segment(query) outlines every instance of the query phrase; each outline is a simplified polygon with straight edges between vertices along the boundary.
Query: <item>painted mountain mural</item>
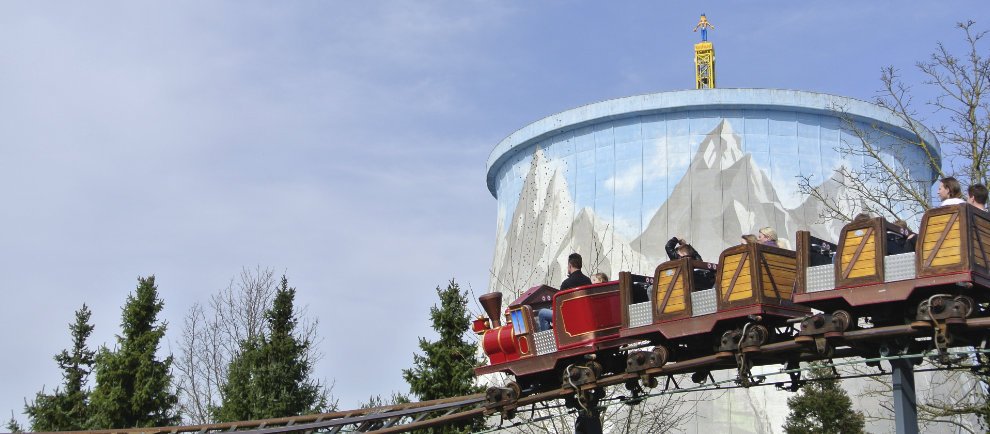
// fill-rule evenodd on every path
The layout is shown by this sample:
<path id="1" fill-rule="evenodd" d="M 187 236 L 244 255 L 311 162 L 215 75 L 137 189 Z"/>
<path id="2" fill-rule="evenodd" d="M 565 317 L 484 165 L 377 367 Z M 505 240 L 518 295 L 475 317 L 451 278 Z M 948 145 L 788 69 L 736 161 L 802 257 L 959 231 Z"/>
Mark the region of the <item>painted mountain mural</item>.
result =
<path id="1" fill-rule="evenodd" d="M 548 160 L 540 148 L 534 152 L 513 214 L 508 227 L 499 226 L 490 289 L 504 292 L 506 301 L 511 301 L 521 290 L 539 284 L 558 285 L 563 278 L 567 254 L 578 251 L 585 258 L 585 272 L 604 272 L 615 278 L 620 270 L 649 275 L 659 263 L 667 259 L 663 247 L 669 237 L 676 236 L 689 240 L 707 260 L 715 261 L 722 250 L 739 242 L 741 234 L 754 232 L 763 226 L 774 227 L 787 243 L 797 230 L 807 229 L 817 236 L 834 239 L 842 225 L 817 223 L 821 204 L 811 198 L 792 209 L 784 208 L 773 184 L 763 168 L 759 167 L 743 149 L 740 136 L 734 133 L 731 124 L 723 120 L 703 138 L 685 173 L 637 237 L 630 239 L 615 231 L 612 222 L 602 219 L 589 207 L 577 209 L 563 172 L 568 170 L 564 162 Z M 831 179 L 826 181 L 826 190 L 840 194 L 840 184 Z"/>
<path id="2" fill-rule="evenodd" d="M 820 237 L 835 239 L 842 225 L 816 223 L 822 205 L 813 200 L 806 200 L 793 209 L 785 208 L 764 168 L 757 166 L 749 154 L 742 152 L 741 139 L 724 119 L 701 141 L 684 174 L 638 236 L 630 239 L 615 231 L 613 223 L 597 216 L 591 207 L 576 207 L 564 174 L 569 169 L 564 162 L 551 160 L 537 147 L 525 177 L 518 202 L 509 221 L 500 217 L 490 290 L 503 292 L 505 303 L 511 302 L 522 290 L 538 284 L 557 286 L 564 277 L 566 258 L 572 252 L 582 253 L 586 273 L 604 272 L 614 279 L 620 270 L 650 275 L 657 265 L 667 259 L 663 246 L 672 235 L 686 238 L 694 244 L 706 259 L 714 262 L 722 250 L 739 242 L 741 234 L 754 232 L 762 226 L 775 227 L 782 238 L 792 238 L 795 231 L 805 229 Z M 698 415 L 685 430 L 692 432 L 739 428 L 741 420 L 755 432 L 773 432 L 778 423 L 770 414 L 786 414 L 786 395 L 755 389 L 732 390 L 725 399 L 698 403 Z M 840 184 L 831 179 L 824 186 L 831 194 L 842 194 Z M 739 409 L 732 408 L 731 402 L 752 404 Z M 503 228 L 502 221 L 512 222 Z M 655 204 L 642 204 L 645 209 Z"/>
<path id="3" fill-rule="evenodd" d="M 784 209 L 773 184 L 763 169 L 754 164 L 750 155 L 743 153 L 739 136 L 733 133 L 731 125 L 723 120 L 700 144 L 691 162 L 686 175 L 678 182 L 670 195 L 653 217 L 641 235 L 634 240 L 632 246 L 648 258 L 665 259 L 663 247 L 667 240 L 674 236 L 686 239 L 708 260 L 715 261 L 722 250 L 740 242 L 741 234 L 752 233 L 764 226 L 774 227 L 782 239 L 790 239 L 797 230 L 805 229 L 820 237 L 835 238 L 841 228 L 840 224 L 817 224 L 821 203 L 811 198 L 794 209 Z M 834 192 L 839 185 L 830 179 L 828 189 Z"/>

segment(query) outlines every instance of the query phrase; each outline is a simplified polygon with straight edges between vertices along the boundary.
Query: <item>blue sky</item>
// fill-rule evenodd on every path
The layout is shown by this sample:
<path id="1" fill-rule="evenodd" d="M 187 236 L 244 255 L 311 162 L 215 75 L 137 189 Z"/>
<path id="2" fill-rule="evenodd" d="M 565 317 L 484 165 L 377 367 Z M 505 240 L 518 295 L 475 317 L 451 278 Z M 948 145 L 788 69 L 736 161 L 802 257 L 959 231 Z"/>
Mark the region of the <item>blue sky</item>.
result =
<path id="1" fill-rule="evenodd" d="M 925 58 L 940 40 L 955 48 L 961 40 L 955 21 L 990 16 L 986 2 L 801 2 L 662 3 L 658 2 L 471 2 L 455 1 L 303 2 L 0 2 L 0 190 L 3 200 L 0 242 L 0 347 L 0 415 L 22 411 L 24 398 L 61 382 L 52 356 L 70 344 L 66 325 L 84 301 L 93 309 L 96 328 L 90 345 L 113 344 L 123 301 L 140 276 L 156 274 L 169 326 L 164 352 L 176 350 L 183 317 L 193 303 L 206 301 L 244 267 L 270 267 L 286 273 L 308 311 L 319 317 L 324 356 L 315 374 L 337 383 L 334 392 L 344 407 L 354 407 L 371 395 L 407 390 L 399 370 L 410 366 L 419 336 L 433 337 L 427 313 L 435 298 L 434 288 L 453 278 L 480 293 L 486 290 L 494 246 L 496 203 L 485 186 L 485 162 L 495 143 L 527 123 L 576 106 L 621 96 L 693 87 L 692 45 L 700 36 L 690 31 L 703 11 L 717 28 L 708 35 L 715 44 L 719 87 L 799 88 L 870 100 L 879 85 L 879 68 L 889 64 L 901 68 L 907 81 L 918 83 L 912 64 Z M 939 120 L 922 104 L 929 94 L 919 82 L 915 102 L 930 127 Z"/>

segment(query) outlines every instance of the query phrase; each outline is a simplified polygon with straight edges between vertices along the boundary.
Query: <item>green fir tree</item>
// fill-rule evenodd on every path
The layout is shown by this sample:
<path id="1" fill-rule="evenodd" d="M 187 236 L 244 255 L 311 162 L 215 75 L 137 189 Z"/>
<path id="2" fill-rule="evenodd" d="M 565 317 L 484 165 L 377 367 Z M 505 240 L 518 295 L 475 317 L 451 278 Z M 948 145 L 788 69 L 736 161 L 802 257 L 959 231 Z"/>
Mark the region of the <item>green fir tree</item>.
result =
<path id="1" fill-rule="evenodd" d="M 269 330 L 267 334 L 245 340 L 240 344 L 240 353 L 232 360 L 228 370 L 227 384 L 223 387 L 223 403 L 215 411 L 216 418 L 221 421 L 249 420 L 282 417 L 318 412 L 327 406 L 327 392 L 319 382 L 312 379 L 313 362 L 308 356 L 311 342 L 296 331 L 297 321 L 293 306 L 296 289 L 288 287 L 287 278 L 283 276 L 272 306 L 265 315 Z"/>
<path id="2" fill-rule="evenodd" d="M 14 418 L 13 410 L 11 412 L 11 416 L 5 426 L 8 432 L 16 434 L 17 433 L 22 433 L 23 429 L 19 422 Z"/>
<path id="3" fill-rule="evenodd" d="M 440 301 L 440 307 L 434 305 L 430 311 L 432 327 L 439 335 L 439 340 L 434 343 L 420 337 L 419 346 L 423 354 L 414 354 L 414 367 L 403 370 L 403 377 L 410 386 L 410 391 L 422 401 L 480 393 L 483 389 L 475 384 L 473 368 L 480 364 L 475 345 L 466 341 L 465 336 L 469 329 L 471 317 L 467 310 L 467 293 L 462 293 L 456 281 L 451 280 L 446 289 L 436 288 Z M 429 431 L 449 433 L 474 431 L 483 427 L 483 419 L 479 418 L 459 424 L 432 429 Z"/>
<path id="4" fill-rule="evenodd" d="M 63 385 L 51 394 L 46 394 L 43 390 L 37 393 L 34 401 L 25 405 L 25 412 L 30 418 L 32 430 L 36 432 L 43 431 L 69 431 L 86 429 L 89 416 L 88 408 L 89 390 L 85 389 L 87 379 L 93 368 L 96 353 L 89 349 L 86 342 L 95 327 L 89 323 L 92 311 L 84 304 L 75 314 L 75 322 L 70 324 L 69 327 L 73 342 L 71 350 L 65 350 L 53 357 L 63 372 Z"/>
<path id="5" fill-rule="evenodd" d="M 790 412 L 783 427 L 787 434 L 848 434 L 863 433 L 865 425 L 864 417 L 861 412 L 852 410 L 852 402 L 829 366 L 819 363 L 812 363 L 809 375 L 810 381 L 802 387 L 801 392 L 787 400 Z"/>
<path id="6" fill-rule="evenodd" d="M 160 361 L 156 356 L 160 343 L 166 331 L 166 324 L 158 321 L 157 317 L 165 305 L 159 297 L 154 275 L 146 278 L 139 278 L 136 291 L 128 296 L 123 309 L 121 326 L 122 334 L 117 336 L 117 346 L 113 351 L 103 346 L 97 355 L 95 364 L 96 384 L 91 396 L 90 407 L 90 428 L 97 429 L 167 426 L 176 424 L 181 420 L 175 409 L 177 398 L 172 388 L 171 356 Z"/>

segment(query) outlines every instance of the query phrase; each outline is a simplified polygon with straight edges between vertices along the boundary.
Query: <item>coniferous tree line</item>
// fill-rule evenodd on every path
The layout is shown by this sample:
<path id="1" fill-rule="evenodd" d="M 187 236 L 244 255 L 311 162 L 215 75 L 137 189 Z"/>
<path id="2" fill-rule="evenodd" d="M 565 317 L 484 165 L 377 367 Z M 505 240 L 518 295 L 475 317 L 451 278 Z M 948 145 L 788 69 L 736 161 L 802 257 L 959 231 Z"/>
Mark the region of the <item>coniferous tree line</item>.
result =
<path id="1" fill-rule="evenodd" d="M 62 371 L 62 383 L 50 391 L 43 387 L 30 402 L 26 400 L 24 413 L 28 416 L 30 431 L 56 431 L 164 426 L 179 425 L 183 420 L 179 398 L 187 399 L 181 386 L 183 378 L 176 378 L 173 356 L 159 356 L 167 325 L 159 316 L 164 306 L 153 276 L 138 278 L 137 288 L 127 296 L 122 312 L 120 330 L 113 347 L 103 346 L 94 351 L 87 341 L 95 327 L 90 321 L 92 313 L 85 303 L 75 314 L 75 320 L 69 326 L 72 346 L 55 355 L 54 359 Z M 298 313 L 294 303 L 296 291 L 283 275 L 278 286 L 271 289 L 271 296 L 261 304 L 258 332 L 247 335 L 236 344 L 237 352 L 228 356 L 230 367 L 223 382 L 224 399 L 207 409 L 211 421 L 230 421 L 289 416 L 328 410 L 335 402 L 330 399 L 329 389 L 311 377 L 317 354 L 313 347 L 313 327 L 307 335 L 298 330 Z M 22 427 L 13 414 L 5 427 L 11 432 L 22 432 Z"/>

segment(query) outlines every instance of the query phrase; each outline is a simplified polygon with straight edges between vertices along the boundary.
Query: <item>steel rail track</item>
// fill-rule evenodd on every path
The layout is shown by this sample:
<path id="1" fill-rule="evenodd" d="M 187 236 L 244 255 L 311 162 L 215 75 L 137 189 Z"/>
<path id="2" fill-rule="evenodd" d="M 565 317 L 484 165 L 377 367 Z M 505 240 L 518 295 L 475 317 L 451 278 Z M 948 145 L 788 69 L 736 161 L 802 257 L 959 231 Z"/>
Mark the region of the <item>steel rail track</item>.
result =
<path id="1" fill-rule="evenodd" d="M 506 413 L 521 407 L 564 398 L 595 389 L 638 381 L 644 377 L 657 377 L 736 368 L 736 361 L 709 356 L 675 362 L 659 367 L 631 373 L 615 373 L 575 387 L 569 385 L 553 390 L 526 394 L 508 403 L 492 403 L 487 401 L 485 393 L 413 403 L 299 416 L 237 422 L 182 426 L 61 432 L 61 434 L 133 434 L 204 433 L 231 431 L 247 434 L 275 434 L 299 432 L 341 432 L 349 427 L 348 432 L 398 433 L 448 424 L 468 419 Z M 780 365 L 781 355 L 806 361 L 828 358 L 842 358 L 862 355 L 855 349 L 846 346 L 906 337 L 915 338 L 928 335 L 932 330 L 908 325 L 896 325 L 847 331 L 830 342 L 840 348 L 828 357 L 817 354 L 806 344 L 797 342 L 793 339 L 761 346 L 753 366 Z M 990 329 L 990 317 L 967 319 L 965 324 L 956 327 L 955 332 L 965 335 Z M 858 362 L 885 360 L 907 357 L 903 355 L 893 355 Z M 779 375 L 795 370 L 782 370 Z"/>

